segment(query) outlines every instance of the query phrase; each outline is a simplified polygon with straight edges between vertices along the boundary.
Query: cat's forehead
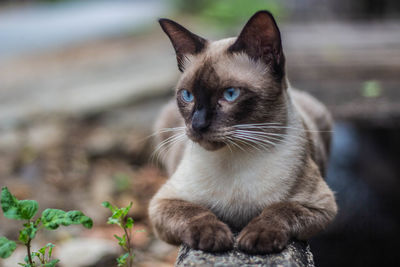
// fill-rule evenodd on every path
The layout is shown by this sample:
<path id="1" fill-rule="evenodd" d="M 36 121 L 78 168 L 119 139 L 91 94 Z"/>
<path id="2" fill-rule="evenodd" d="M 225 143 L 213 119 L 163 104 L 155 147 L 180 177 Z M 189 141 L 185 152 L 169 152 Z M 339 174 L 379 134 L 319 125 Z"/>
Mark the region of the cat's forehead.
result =
<path id="1" fill-rule="evenodd" d="M 203 74 L 203 79 L 207 79 L 211 82 L 216 82 L 212 80 L 217 78 L 219 82 L 228 84 L 222 86 L 230 86 L 228 82 L 235 82 L 236 84 L 249 85 L 255 88 L 262 88 L 268 78 L 266 74 L 269 71 L 267 65 L 260 61 L 256 61 L 252 59 L 245 53 L 232 53 L 228 51 L 229 47 L 235 42 L 236 38 L 228 38 L 220 40 L 208 42 L 204 51 L 196 55 L 190 55 L 186 57 L 183 64 L 185 71 L 184 71 L 179 84 L 186 85 L 193 83 L 195 79 L 198 79 L 199 73 Z"/>

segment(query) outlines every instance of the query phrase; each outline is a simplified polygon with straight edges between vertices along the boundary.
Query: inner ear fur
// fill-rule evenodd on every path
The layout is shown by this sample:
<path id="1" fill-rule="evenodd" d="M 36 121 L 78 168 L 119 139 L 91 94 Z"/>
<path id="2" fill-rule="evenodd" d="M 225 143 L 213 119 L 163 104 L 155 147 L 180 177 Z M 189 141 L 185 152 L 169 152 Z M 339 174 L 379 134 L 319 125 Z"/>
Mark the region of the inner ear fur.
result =
<path id="1" fill-rule="evenodd" d="M 270 66 L 272 71 L 276 78 L 281 79 L 284 75 L 284 67 L 285 61 L 281 41 L 281 35 L 275 20 L 271 13 L 267 11 L 259 11 L 251 17 L 242 30 L 234 44 L 232 44 L 228 50 L 231 52 L 244 52 L 253 59 L 257 60 L 261 60 L 265 63 Z"/>
<path id="2" fill-rule="evenodd" d="M 184 65 L 183 67 L 184 59 L 185 55 L 194 55 L 201 52 L 204 48 L 207 41 L 201 37 L 191 32 L 185 28 L 181 25 L 169 19 L 162 18 L 158 20 L 163 30 L 169 38 L 175 50 L 179 70 L 182 72 L 184 71 Z"/>

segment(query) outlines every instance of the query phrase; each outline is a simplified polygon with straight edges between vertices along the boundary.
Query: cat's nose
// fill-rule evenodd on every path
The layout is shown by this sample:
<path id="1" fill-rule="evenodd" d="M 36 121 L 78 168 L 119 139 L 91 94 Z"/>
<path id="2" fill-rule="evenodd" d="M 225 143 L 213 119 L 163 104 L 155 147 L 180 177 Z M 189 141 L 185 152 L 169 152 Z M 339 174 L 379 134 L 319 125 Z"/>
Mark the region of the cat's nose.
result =
<path id="1" fill-rule="evenodd" d="M 210 123 L 210 122 L 207 118 L 207 112 L 205 108 L 200 108 L 202 109 L 197 109 L 194 113 L 192 117 L 192 129 L 196 132 L 198 133 L 203 132 L 209 127 Z"/>

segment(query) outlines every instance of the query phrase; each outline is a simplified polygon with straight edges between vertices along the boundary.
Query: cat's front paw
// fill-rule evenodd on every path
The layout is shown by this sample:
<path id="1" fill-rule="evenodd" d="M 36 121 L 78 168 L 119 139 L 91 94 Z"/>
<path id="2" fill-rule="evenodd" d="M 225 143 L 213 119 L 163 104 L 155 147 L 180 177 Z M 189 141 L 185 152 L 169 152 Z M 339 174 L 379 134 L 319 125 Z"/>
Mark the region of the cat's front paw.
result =
<path id="1" fill-rule="evenodd" d="M 262 220 L 256 220 L 249 223 L 241 232 L 238 237 L 238 247 L 240 250 L 249 254 L 264 254 L 274 252 L 278 252 L 284 249 L 288 242 L 290 237 L 288 232 L 283 227 L 279 227 L 279 224 L 275 225 L 266 222 Z"/>
<path id="2" fill-rule="evenodd" d="M 234 240 L 233 235 L 231 231 L 227 225 L 220 221 L 216 219 L 209 219 L 205 218 L 203 219 L 197 220 L 190 223 L 188 227 L 183 231 L 182 238 L 182 242 L 194 249 L 199 249 L 204 251 L 213 252 L 219 252 L 231 250 L 233 248 Z"/>

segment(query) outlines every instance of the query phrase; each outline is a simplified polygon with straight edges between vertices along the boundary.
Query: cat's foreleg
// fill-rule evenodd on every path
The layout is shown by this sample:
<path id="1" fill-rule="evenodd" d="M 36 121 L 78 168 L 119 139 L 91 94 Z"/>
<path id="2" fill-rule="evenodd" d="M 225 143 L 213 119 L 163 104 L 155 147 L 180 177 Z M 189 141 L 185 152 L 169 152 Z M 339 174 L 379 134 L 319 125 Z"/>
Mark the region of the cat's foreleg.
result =
<path id="1" fill-rule="evenodd" d="M 293 202 L 283 202 L 272 205 L 264 210 L 262 214 L 252 220 L 241 232 L 238 238 L 238 245 L 239 249 L 245 252 L 253 254 L 260 254 L 280 251 L 286 246 L 290 238 L 294 237 L 304 241 L 324 228 L 331 221 L 334 216 L 334 212 L 313 207 L 307 207 L 299 203 Z"/>
<path id="2" fill-rule="evenodd" d="M 185 201 L 177 199 L 160 199 L 156 198 L 151 201 L 149 210 L 150 214 L 150 218 L 154 229 L 159 238 L 169 243 L 177 245 L 184 243 L 195 249 L 200 249 L 206 251 L 216 252 L 229 250 L 233 248 L 234 239 L 231 231 L 227 225 L 219 220 L 211 211 L 201 206 Z"/>
<path id="3" fill-rule="evenodd" d="M 319 184 L 315 187 L 320 188 L 315 191 L 311 198 L 305 199 L 297 196 L 287 201 L 273 204 L 265 208 L 260 215 L 252 219 L 247 226 L 243 228 L 238 237 L 238 248 L 243 251 L 252 254 L 260 254 L 279 251 L 283 249 L 291 238 L 296 238 L 300 240 L 306 240 L 325 228 L 333 219 L 337 212 L 337 207 L 333 194 L 321 178 Z"/>

